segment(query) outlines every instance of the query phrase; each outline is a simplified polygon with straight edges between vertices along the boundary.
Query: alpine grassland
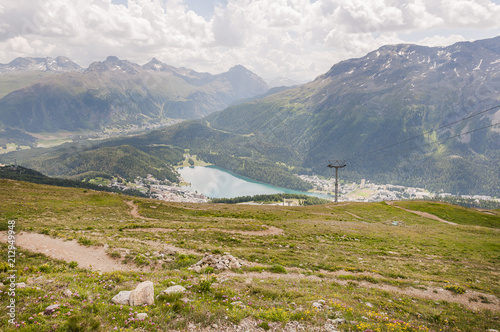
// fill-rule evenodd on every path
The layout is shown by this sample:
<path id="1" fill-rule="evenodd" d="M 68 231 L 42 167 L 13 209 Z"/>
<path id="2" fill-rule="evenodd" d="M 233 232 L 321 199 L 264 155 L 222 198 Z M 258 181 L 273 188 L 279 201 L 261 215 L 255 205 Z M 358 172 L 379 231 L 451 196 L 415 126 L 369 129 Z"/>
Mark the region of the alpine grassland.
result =
<path id="1" fill-rule="evenodd" d="M 67 188 L 0 179 L 0 281 L 5 285 L 0 288 L 0 330 L 5 331 L 236 331 L 238 326 L 244 330 L 371 331 L 483 331 L 500 329 L 500 211 L 471 209 L 436 202 L 352 203 L 346 202 L 294 207 L 265 205 L 173 203 L 77 188 Z M 155 301 L 152 305 L 133 306 L 114 303 L 110 300 L 122 290 L 132 290 L 142 281 L 153 281 Z M 223 270 L 208 266 L 198 270 L 190 268 L 207 254 L 220 255 L 231 254 L 242 263 L 241 267 Z M 8 264 L 7 228 L 10 220 L 15 220 L 16 257 L 14 267 Z M 6 307 L 11 302 L 9 276 L 16 274 L 15 305 L 15 324 L 9 323 Z M 66 258 L 50 245 L 55 241 L 79 249 Z M 99 261 L 86 262 L 90 252 L 103 254 L 111 263 L 98 271 Z M 429 213 L 456 224 L 450 224 L 415 214 L 409 210 Z M 185 292 L 173 294 L 159 293 L 173 285 L 184 286 Z M 24 243 L 23 236 L 41 242 Z M 45 309 L 54 304 L 60 305 L 52 312 Z"/>

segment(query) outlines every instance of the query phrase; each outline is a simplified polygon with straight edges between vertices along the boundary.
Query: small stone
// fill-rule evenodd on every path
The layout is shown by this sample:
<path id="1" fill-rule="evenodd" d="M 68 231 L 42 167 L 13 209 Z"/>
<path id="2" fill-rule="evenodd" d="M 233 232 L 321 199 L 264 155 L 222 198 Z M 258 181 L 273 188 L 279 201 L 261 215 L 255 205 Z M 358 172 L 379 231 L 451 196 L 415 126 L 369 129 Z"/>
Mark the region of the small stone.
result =
<path id="1" fill-rule="evenodd" d="M 45 315 L 51 315 L 55 310 L 59 309 L 60 305 L 58 304 L 54 304 L 49 306 L 45 309 L 44 314 Z"/>
<path id="2" fill-rule="evenodd" d="M 494 329 L 490 329 L 486 330 L 486 332 L 500 332 L 498 330 Z"/>
<path id="3" fill-rule="evenodd" d="M 20 288 L 26 288 L 26 283 L 24 282 L 19 282 L 21 283 L 16 283 L 16 288 L 22 289 Z"/>
<path id="4" fill-rule="evenodd" d="M 320 303 L 318 302 L 313 302 L 312 306 L 314 307 L 312 308 L 320 309 L 324 306 Z"/>
<path id="5" fill-rule="evenodd" d="M 152 305 L 154 302 L 154 289 L 153 282 L 149 281 L 146 281 L 139 284 L 130 294 L 129 301 L 131 306 L 137 306 L 146 304 L 147 305 Z"/>
<path id="6" fill-rule="evenodd" d="M 174 286 L 168 287 L 168 288 L 161 292 L 161 294 L 165 294 L 182 293 L 186 291 L 186 290 L 187 289 L 180 285 L 176 285 Z"/>
<path id="7" fill-rule="evenodd" d="M 70 289 L 66 289 L 65 291 L 64 289 L 63 295 L 66 297 L 71 297 L 73 294 L 71 290 Z"/>
<path id="8" fill-rule="evenodd" d="M 214 329 L 218 329 L 218 325 L 217 324 L 213 324 L 210 326 Z"/>
<path id="9" fill-rule="evenodd" d="M 365 305 L 371 308 L 373 307 L 373 304 L 372 304 L 368 302 L 366 302 Z"/>
<path id="10" fill-rule="evenodd" d="M 332 324 L 338 325 L 346 323 L 346 320 L 342 318 L 337 318 L 332 320 L 331 319 Z"/>
<path id="11" fill-rule="evenodd" d="M 110 300 L 113 302 L 113 303 L 125 305 L 129 305 L 130 293 L 131 295 L 132 291 L 121 291 Z"/>
<path id="12" fill-rule="evenodd" d="M 137 319 L 141 320 L 145 320 L 148 316 L 147 313 L 138 313 L 137 315 Z"/>

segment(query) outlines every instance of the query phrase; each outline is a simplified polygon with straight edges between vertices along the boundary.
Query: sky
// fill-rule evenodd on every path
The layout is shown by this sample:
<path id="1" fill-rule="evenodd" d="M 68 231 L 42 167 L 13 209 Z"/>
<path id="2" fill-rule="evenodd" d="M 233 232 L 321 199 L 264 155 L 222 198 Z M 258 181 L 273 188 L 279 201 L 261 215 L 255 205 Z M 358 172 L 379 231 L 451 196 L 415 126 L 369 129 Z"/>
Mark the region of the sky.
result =
<path id="1" fill-rule="evenodd" d="M 215 74 L 227 71 L 231 67 L 240 64 L 267 80 L 279 77 L 285 77 L 301 82 L 309 81 L 326 72 L 333 65 L 343 60 L 362 56 L 384 45 L 390 44 L 409 43 L 430 46 L 447 46 L 459 41 L 470 41 L 500 36 L 500 0 L 223 0 L 16 0 L 0 2 L 0 63 L 7 63 L 18 57 L 47 57 L 66 56 L 85 68 L 94 61 L 102 61 L 108 56 L 113 55 L 142 65 L 154 58 L 176 67 L 186 67 L 197 71 Z"/>

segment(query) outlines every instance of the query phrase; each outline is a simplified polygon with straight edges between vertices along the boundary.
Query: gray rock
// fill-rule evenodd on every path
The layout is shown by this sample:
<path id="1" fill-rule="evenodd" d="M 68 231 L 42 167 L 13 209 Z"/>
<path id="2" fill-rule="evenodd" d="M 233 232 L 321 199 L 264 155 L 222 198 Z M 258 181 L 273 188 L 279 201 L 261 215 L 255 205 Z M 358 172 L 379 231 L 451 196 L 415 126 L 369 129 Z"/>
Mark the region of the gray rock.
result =
<path id="1" fill-rule="evenodd" d="M 141 320 L 145 320 L 148 316 L 147 313 L 138 313 L 137 315 L 137 319 Z"/>
<path id="2" fill-rule="evenodd" d="M 49 306 L 44 310 L 44 315 L 51 315 L 55 310 L 59 309 L 60 305 L 58 304 L 54 304 Z"/>
<path id="3" fill-rule="evenodd" d="M 154 302 L 154 289 L 153 282 L 149 281 L 146 281 L 139 284 L 130 294 L 129 302 L 131 306 L 137 306 L 146 304 L 147 305 L 152 305 Z"/>
<path id="4" fill-rule="evenodd" d="M 313 302 L 312 306 L 314 307 L 312 308 L 321 309 L 323 306 L 323 304 L 318 302 Z"/>
<path id="5" fill-rule="evenodd" d="M 20 288 L 26 288 L 26 283 L 24 282 L 19 282 L 21 283 L 16 283 L 16 288 L 22 289 Z"/>
<path id="6" fill-rule="evenodd" d="M 330 322 L 335 325 L 338 325 L 346 323 L 346 320 L 342 318 L 338 318 L 334 319 L 329 319 Z"/>
<path id="7" fill-rule="evenodd" d="M 129 305 L 129 301 L 130 295 L 132 292 L 133 291 L 121 291 L 116 295 L 110 300 L 113 302 L 113 303 L 125 305 Z"/>
<path id="8" fill-rule="evenodd" d="M 187 289 L 180 285 L 177 285 L 169 287 L 168 288 L 162 291 L 161 291 L 159 295 L 168 294 L 180 293 L 184 293 L 186 290 Z"/>
<path id="9" fill-rule="evenodd" d="M 368 302 L 366 302 L 365 305 L 372 308 L 373 306 L 374 305 Z"/>
<path id="10" fill-rule="evenodd" d="M 66 297 L 71 297 L 73 294 L 71 290 L 70 289 L 66 289 L 65 291 L 64 289 L 63 295 Z"/>

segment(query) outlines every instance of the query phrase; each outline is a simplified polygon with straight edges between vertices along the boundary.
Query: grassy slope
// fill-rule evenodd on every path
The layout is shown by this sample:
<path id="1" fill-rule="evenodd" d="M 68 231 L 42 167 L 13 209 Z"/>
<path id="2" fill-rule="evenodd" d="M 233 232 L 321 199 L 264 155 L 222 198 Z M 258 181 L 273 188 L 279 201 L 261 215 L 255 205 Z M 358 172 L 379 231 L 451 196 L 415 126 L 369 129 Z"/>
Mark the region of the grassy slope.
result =
<path id="1" fill-rule="evenodd" d="M 403 201 L 396 204 L 410 210 L 425 212 L 435 215 L 445 220 L 464 225 L 473 225 L 484 226 L 494 228 L 500 228 L 500 213 L 497 211 L 492 211 L 482 212 L 446 204 L 417 201 Z"/>
<path id="2" fill-rule="evenodd" d="M 106 331 L 114 328 L 156 330 L 155 325 L 165 329 L 185 329 L 188 322 L 203 325 L 236 323 L 249 316 L 262 321 L 283 324 L 290 320 L 297 320 L 311 326 L 324 324 L 326 319 L 341 316 L 357 324 L 340 325 L 339 330 L 363 331 L 367 329 L 386 331 L 481 331 L 499 327 L 498 313 L 485 310 L 472 311 L 456 303 L 423 299 L 367 286 L 393 286 L 402 291 L 408 290 L 410 286 L 432 293 L 451 285 L 464 289 L 471 303 L 485 301 L 487 294 L 500 296 L 498 229 L 479 226 L 474 211 L 446 205 L 448 215 L 464 225 L 454 226 L 423 218 L 383 203 L 359 203 L 298 207 L 166 203 L 145 199 L 134 199 L 142 216 L 158 219 L 145 221 L 130 216 L 125 201 L 128 197 L 85 190 L 44 186 L 0 179 L 0 226 L 10 219 L 16 220 L 17 231 L 27 230 L 64 238 L 83 238 L 87 244 L 110 246 L 109 252 L 131 249 L 133 253 L 120 259 L 155 266 L 153 273 L 119 272 L 101 275 L 78 269 L 71 269 L 68 264 L 23 251 L 16 263 L 19 281 L 26 281 L 28 277 L 43 275 L 55 281 L 38 290 L 30 287 L 17 291 L 18 318 L 26 322 L 23 331 L 48 330 L 51 325 L 58 331 L 66 330 L 69 318 L 74 315 L 77 324 L 100 325 L 99 330 Z M 143 322 L 128 322 L 129 307 L 112 305 L 108 302 L 120 290 L 132 289 L 141 280 L 153 280 L 156 294 L 170 285 L 170 281 L 193 287 L 187 296 L 192 302 L 188 305 L 171 306 L 175 298 L 148 308 L 134 308 L 138 312 L 148 312 L 149 318 Z M 229 252 L 236 257 L 259 263 L 262 267 L 244 268 L 237 274 L 207 291 L 198 292 L 201 275 L 185 270 L 207 251 Z M 161 265 L 151 256 L 140 255 L 154 250 L 148 246 L 130 241 L 120 241 L 119 237 L 155 241 L 197 251 L 198 255 L 176 255 L 174 261 Z M 284 230 L 284 235 L 269 237 L 224 233 L 223 230 L 260 230 L 272 225 Z M 259 273 L 262 269 L 280 271 L 279 264 L 290 273 L 299 273 L 312 278 L 278 278 L 274 275 Z M 37 316 L 43 309 L 55 301 L 64 304 L 56 316 Z M 128 228 L 159 227 L 178 230 L 173 232 L 132 232 Z M 331 309 L 318 311 L 311 308 L 312 301 L 326 300 Z M 66 287 L 79 292 L 77 297 L 65 298 L 61 294 Z M 0 328 L 8 331 L 6 312 L 0 313 Z M 229 303 L 238 300 L 245 302 L 245 309 Z M 0 297 L 0 305 L 5 305 L 7 298 L 4 292 Z M 2 245 L 1 256 L 7 257 L 6 247 Z M 6 273 L 1 273 L 0 281 L 6 283 Z M 483 292 L 484 296 L 479 298 L 473 291 Z M 399 221 L 399 226 L 391 226 L 392 221 Z"/>
<path id="3" fill-rule="evenodd" d="M 35 72 L 30 72 L 22 73 L 18 72 L 10 73 L 2 73 L 0 76 L 0 98 L 2 98 L 9 93 L 18 89 L 23 88 L 43 79 L 47 79 L 47 78 L 56 74 L 49 72 L 33 71 Z"/>

